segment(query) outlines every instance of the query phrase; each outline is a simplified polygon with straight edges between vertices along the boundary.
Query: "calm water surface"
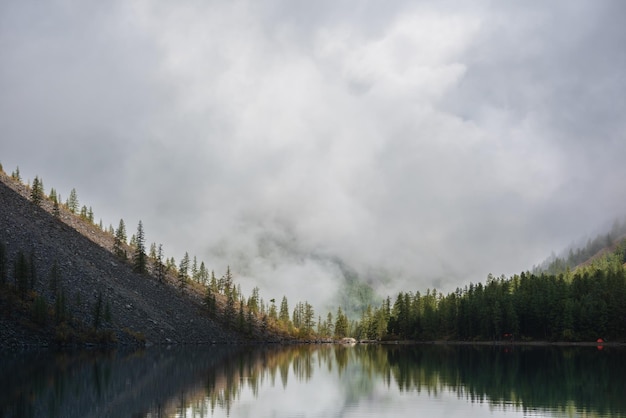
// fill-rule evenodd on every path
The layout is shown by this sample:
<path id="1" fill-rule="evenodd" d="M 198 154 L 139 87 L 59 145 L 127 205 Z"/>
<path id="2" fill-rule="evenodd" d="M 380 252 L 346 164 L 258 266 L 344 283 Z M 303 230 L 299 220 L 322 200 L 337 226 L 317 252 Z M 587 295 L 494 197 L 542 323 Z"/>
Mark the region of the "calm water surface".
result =
<path id="1" fill-rule="evenodd" d="M 572 347 L 416 346 L 390 346 L 359 345 L 352 346 L 244 347 L 240 346 L 153 348 L 137 352 L 82 352 L 3 354 L 0 360 L 0 417 L 341 417 L 494 417 L 607 417 L 626 416 L 626 351 L 619 348 Z"/>

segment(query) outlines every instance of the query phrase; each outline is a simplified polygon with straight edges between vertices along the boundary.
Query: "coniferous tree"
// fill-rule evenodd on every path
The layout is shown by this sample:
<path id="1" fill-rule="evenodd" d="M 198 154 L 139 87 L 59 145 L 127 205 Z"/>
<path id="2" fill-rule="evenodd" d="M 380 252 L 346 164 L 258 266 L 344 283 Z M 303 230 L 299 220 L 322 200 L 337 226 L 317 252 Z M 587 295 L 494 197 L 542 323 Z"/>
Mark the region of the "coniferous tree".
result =
<path id="1" fill-rule="evenodd" d="M 204 261 L 202 261 L 200 265 L 199 272 L 198 271 L 199 280 L 203 285 L 207 285 L 208 280 L 209 276 L 208 271 L 205 265 Z"/>
<path id="2" fill-rule="evenodd" d="M 126 235 L 126 230 L 124 220 L 120 219 L 118 228 L 115 233 L 113 249 L 114 253 L 121 258 L 126 259 L 127 255 L 125 248 L 127 236 Z"/>
<path id="3" fill-rule="evenodd" d="M 186 252 L 182 259 L 181 259 L 178 272 L 179 286 L 181 288 L 185 288 L 187 284 L 188 278 L 188 273 L 190 260 L 189 257 L 188 252 Z"/>
<path id="4" fill-rule="evenodd" d="M 237 330 L 241 332 L 243 332 L 245 328 L 245 319 L 244 308 L 244 304 L 243 300 L 240 300 L 239 305 L 239 309 L 237 317 Z"/>
<path id="5" fill-rule="evenodd" d="M 69 197 L 66 203 L 66 205 L 70 211 L 70 212 L 75 214 L 78 210 L 79 206 L 79 201 L 78 199 L 76 190 L 73 188 L 70 193 Z"/>
<path id="6" fill-rule="evenodd" d="M 259 289 L 258 287 L 254 287 L 252 291 L 252 295 L 248 298 L 247 305 L 248 309 L 256 315 L 259 311 L 259 301 L 260 303 Z"/>
<path id="7" fill-rule="evenodd" d="M 15 171 L 12 172 L 11 177 L 15 180 L 19 182 L 21 182 L 22 181 L 20 173 L 19 166 L 17 166 L 15 170 Z"/>
<path id="8" fill-rule="evenodd" d="M 207 286 L 206 299 L 206 303 L 210 318 L 215 318 L 216 316 L 217 308 L 216 295 L 215 293 L 210 286 L 208 288 Z"/>
<path id="9" fill-rule="evenodd" d="M 157 252 L 156 243 L 152 242 L 154 243 L 151 243 L 149 253 L 149 257 L 152 259 L 156 259 L 157 257 Z"/>
<path id="10" fill-rule="evenodd" d="M 288 302 L 286 296 L 283 296 L 281 303 L 278 319 L 286 325 L 289 323 L 289 311 Z"/>
<path id="11" fill-rule="evenodd" d="M 342 338 L 348 335 L 348 328 L 349 324 L 346 316 L 342 310 L 340 306 L 337 312 L 335 325 L 334 328 L 334 332 L 335 338 Z"/>
<path id="12" fill-rule="evenodd" d="M 156 270 L 157 278 L 159 282 L 163 282 L 165 278 L 166 267 L 164 266 L 163 261 L 163 253 L 162 244 L 159 244 L 156 257 Z"/>
<path id="13" fill-rule="evenodd" d="M 143 226 L 141 219 L 138 224 L 137 232 L 136 237 L 136 243 L 133 261 L 134 270 L 141 274 L 146 273 L 147 269 L 147 258 L 145 250 L 145 240 Z"/>
<path id="14" fill-rule="evenodd" d="M 53 214 L 56 218 L 60 218 L 60 208 L 58 200 L 55 198 L 53 201 Z"/>
<path id="15" fill-rule="evenodd" d="M 88 217 L 88 210 L 86 206 L 86 205 L 81 206 L 80 217 L 86 220 Z"/>
<path id="16" fill-rule="evenodd" d="M 43 182 L 40 180 L 38 176 L 35 176 L 35 178 L 32 185 L 31 192 L 31 200 L 35 205 L 40 206 L 44 196 Z"/>
<path id="17" fill-rule="evenodd" d="M 270 301 L 271 305 L 270 304 L 268 316 L 274 321 L 278 321 L 278 317 L 277 308 L 275 303 L 275 299 L 271 299 Z M 261 300 L 261 305 L 263 308 L 263 304 Z"/>
<path id="18" fill-rule="evenodd" d="M 94 213 L 91 206 L 90 206 L 87 212 L 87 220 L 91 223 L 93 224 L 94 222 Z"/>
<path id="19" fill-rule="evenodd" d="M 326 320 L 325 328 L 326 330 L 326 335 L 330 337 L 334 335 L 334 328 L 333 317 L 331 312 L 328 312 Z"/>
<path id="20" fill-rule="evenodd" d="M 197 258 L 194 254 L 192 265 L 191 263 L 191 277 L 195 282 L 199 282 L 198 269 Z"/>
<path id="21" fill-rule="evenodd" d="M 166 271 L 171 271 L 175 273 L 177 272 L 176 263 L 174 258 L 173 256 L 168 259 L 166 259 Z"/>

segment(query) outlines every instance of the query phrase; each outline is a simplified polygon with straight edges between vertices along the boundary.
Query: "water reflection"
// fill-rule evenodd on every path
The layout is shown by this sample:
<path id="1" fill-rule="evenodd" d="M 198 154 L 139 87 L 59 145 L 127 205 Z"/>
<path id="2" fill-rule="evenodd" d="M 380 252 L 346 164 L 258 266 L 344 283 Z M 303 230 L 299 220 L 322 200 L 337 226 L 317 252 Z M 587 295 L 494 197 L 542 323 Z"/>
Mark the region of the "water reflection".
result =
<path id="1" fill-rule="evenodd" d="M 3 354 L 0 365 L 0 417 L 165 417 L 272 416 L 281 417 L 304 416 L 337 417 L 360 416 L 414 416 L 419 413 L 435 416 L 490 416 L 497 412 L 506 412 L 507 416 L 624 416 L 626 412 L 626 396 L 624 350 L 610 347 L 600 351 L 592 347 L 518 347 L 514 348 L 455 346 L 320 346 L 307 345 L 290 347 L 260 347 L 226 346 L 195 348 L 152 349 L 136 352 L 82 352 Z"/>

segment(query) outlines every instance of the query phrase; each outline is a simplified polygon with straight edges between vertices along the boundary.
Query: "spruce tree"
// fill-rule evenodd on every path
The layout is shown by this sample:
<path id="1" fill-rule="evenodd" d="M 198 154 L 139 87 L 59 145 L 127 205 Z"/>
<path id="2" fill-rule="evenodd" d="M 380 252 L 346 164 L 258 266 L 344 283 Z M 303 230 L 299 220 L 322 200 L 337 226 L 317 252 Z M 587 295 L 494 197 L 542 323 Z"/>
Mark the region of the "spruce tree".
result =
<path id="1" fill-rule="evenodd" d="M 42 201 L 44 197 L 43 182 L 39 179 L 38 175 L 37 177 L 36 175 L 32 185 L 31 192 L 31 200 L 35 205 L 40 206 Z"/>
<path id="2" fill-rule="evenodd" d="M 147 258 L 145 250 L 145 240 L 143 226 L 141 219 L 138 224 L 137 232 L 136 237 L 136 245 L 133 260 L 133 266 L 135 271 L 141 274 L 146 273 L 147 269 Z"/>
<path id="3" fill-rule="evenodd" d="M 162 244 L 159 244 L 156 256 L 156 272 L 157 278 L 160 283 L 164 281 L 165 277 L 165 267 L 163 263 L 163 253 Z"/>
<path id="4" fill-rule="evenodd" d="M 11 177 L 15 180 L 19 182 L 21 182 L 22 181 L 20 173 L 19 166 L 17 166 L 15 171 L 12 172 Z"/>
<path id="5" fill-rule="evenodd" d="M 126 259 L 127 257 L 126 251 L 124 247 L 126 244 L 127 237 L 126 236 L 126 230 L 124 220 L 120 219 L 118 228 L 115 233 L 113 249 L 114 253 L 121 258 Z"/>
<path id="6" fill-rule="evenodd" d="M 185 288 L 187 283 L 188 278 L 188 274 L 190 259 L 187 251 L 182 259 L 181 259 L 178 271 L 179 287 L 181 288 Z"/>
<path id="7" fill-rule="evenodd" d="M 211 276 L 209 284 L 209 286 L 214 293 L 218 293 L 219 291 L 219 287 L 217 279 L 215 275 L 214 270 L 211 271 Z"/>
<path id="8" fill-rule="evenodd" d="M 53 201 L 53 214 L 56 218 L 60 218 L 60 207 L 57 199 L 55 198 Z"/>
<path id="9" fill-rule="evenodd" d="M 198 272 L 200 284 L 201 282 L 203 285 L 207 285 L 209 274 L 208 276 L 208 271 L 205 265 L 204 261 L 202 261 L 200 265 L 199 272 Z"/>
<path id="10" fill-rule="evenodd" d="M 283 296 L 281 303 L 278 319 L 285 324 L 289 324 L 289 309 L 287 300 L 286 296 Z"/>
<path id="11" fill-rule="evenodd" d="M 334 327 L 334 331 L 335 338 L 342 338 L 347 336 L 348 330 L 348 321 L 347 317 L 343 313 L 341 307 L 339 307 L 337 312 L 335 325 Z"/>
<path id="12" fill-rule="evenodd" d="M 199 282 L 200 282 L 198 274 L 198 267 L 197 258 L 194 254 L 193 261 L 191 267 L 191 276 L 194 281 Z"/>
<path id="13" fill-rule="evenodd" d="M 75 214 L 78 210 L 79 206 L 79 203 L 76 190 L 73 188 L 70 193 L 70 195 L 66 203 L 67 206 L 70 211 L 70 212 Z"/>
<path id="14" fill-rule="evenodd" d="M 210 286 L 208 288 L 207 286 L 206 299 L 206 303 L 210 318 L 215 318 L 217 309 L 216 297 L 215 293 Z"/>

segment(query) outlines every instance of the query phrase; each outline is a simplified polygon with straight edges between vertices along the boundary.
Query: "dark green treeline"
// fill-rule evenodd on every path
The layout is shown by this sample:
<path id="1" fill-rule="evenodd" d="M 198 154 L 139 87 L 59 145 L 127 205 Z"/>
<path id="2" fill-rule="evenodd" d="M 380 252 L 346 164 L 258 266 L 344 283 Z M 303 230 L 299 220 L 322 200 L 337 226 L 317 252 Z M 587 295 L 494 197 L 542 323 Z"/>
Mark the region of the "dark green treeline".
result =
<path id="1" fill-rule="evenodd" d="M 446 339 L 461 340 L 511 340 L 594 341 L 599 338 L 610 341 L 626 341 L 626 273 L 623 266 L 626 246 L 622 243 L 614 253 L 605 256 L 586 267 L 577 269 L 574 273 L 567 271 L 558 275 L 523 273 L 510 278 L 489 276 L 486 283 L 472 284 L 445 296 L 435 291 L 423 293 L 401 292 L 393 303 L 389 298 L 377 309 L 367 309 L 356 329 L 356 337 L 362 339 L 399 339 L 422 340 Z"/>

